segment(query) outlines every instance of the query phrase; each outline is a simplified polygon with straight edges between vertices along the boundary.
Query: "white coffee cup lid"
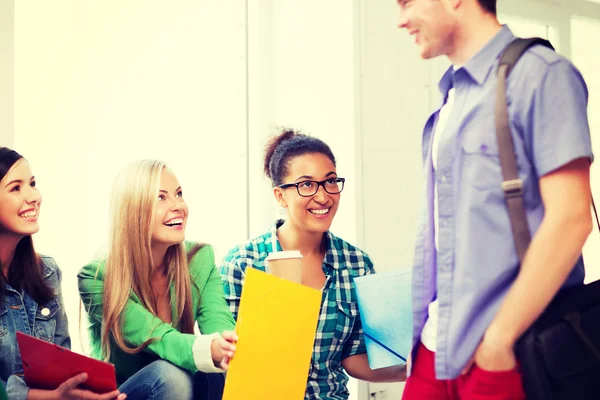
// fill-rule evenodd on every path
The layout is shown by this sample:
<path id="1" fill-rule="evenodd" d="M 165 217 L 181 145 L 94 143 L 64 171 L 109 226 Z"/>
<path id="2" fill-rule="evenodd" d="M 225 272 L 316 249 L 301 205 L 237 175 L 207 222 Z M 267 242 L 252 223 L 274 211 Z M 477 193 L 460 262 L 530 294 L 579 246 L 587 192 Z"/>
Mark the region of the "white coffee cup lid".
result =
<path id="1" fill-rule="evenodd" d="M 283 251 L 275 252 L 271 253 L 267 256 L 266 261 L 271 261 L 285 259 L 303 258 L 303 257 L 300 251 L 296 250 L 291 250 L 293 251 Z"/>

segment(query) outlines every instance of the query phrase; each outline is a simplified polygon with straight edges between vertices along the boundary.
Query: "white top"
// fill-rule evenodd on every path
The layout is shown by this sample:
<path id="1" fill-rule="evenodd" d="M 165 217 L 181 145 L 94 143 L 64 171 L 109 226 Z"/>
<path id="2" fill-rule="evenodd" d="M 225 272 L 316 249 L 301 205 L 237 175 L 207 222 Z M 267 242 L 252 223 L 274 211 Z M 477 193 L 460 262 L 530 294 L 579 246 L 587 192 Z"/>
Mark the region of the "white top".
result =
<path id="1" fill-rule="evenodd" d="M 199 371 L 207 373 L 224 372 L 224 370 L 215 366 L 212 357 L 211 346 L 213 340 L 220 337 L 220 333 L 218 333 L 204 335 L 204 334 L 195 335 L 197 336 L 192 348 L 193 357 L 196 367 Z"/>
<path id="2" fill-rule="evenodd" d="M 437 298 L 429 304 L 428 311 L 428 318 L 423 328 L 421 335 L 421 341 L 428 350 L 435 352 L 437 348 L 438 312 L 439 303 Z M 439 143 L 439 139 L 447 123 L 450 112 L 454 102 L 454 95 L 455 91 L 453 87 L 448 93 L 447 100 L 440 110 L 437 125 L 433 133 L 432 154 L 432 161 L 434 172 L 437 172 L 437 163 Z M 437 183 L 434 183 L 434 226 L 435 244 L 436 252 L 439 248 L 439 227 L 438 196 Z"/>
<path id="3" fill-rule="evenodd" d="M 292 250 L 288 251 L 281 251 L 269 253 L 266 259 L 264 260 L 269 261 L 285 259 L 293 259 L 298 258 L 302 259 L 303 257 L 300 251 L 296 250 Z"/>

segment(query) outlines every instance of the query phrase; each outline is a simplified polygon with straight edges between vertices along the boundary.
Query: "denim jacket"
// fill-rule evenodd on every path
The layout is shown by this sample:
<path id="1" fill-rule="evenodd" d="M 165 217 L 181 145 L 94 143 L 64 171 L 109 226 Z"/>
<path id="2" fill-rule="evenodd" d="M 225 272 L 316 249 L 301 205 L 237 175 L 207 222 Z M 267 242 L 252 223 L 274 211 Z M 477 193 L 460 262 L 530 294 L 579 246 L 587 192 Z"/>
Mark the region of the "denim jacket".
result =
<path id="1" fill-rule="evenodd" d="M 19 351 L 17 347 L 16 332 L 20 331 L 46 341 L 51 342 L 63 347 L 70 348 L 70 341 L 67 318 L 63 304 L 60 288 L 61 272 L 52 257 L 40 256 L 44 265 L 43 276 L 48 285 L 54 290 L 57 295 L 44 305 L 37 304 L 26 292 L 21 295 L 19 291 L 6 284 L 3 302 L 0 306 L 0 382 L 6 386 L 8 398 L 17 400 L 26 399 L 29 389 L 22 378 L 23 370 Z"/>

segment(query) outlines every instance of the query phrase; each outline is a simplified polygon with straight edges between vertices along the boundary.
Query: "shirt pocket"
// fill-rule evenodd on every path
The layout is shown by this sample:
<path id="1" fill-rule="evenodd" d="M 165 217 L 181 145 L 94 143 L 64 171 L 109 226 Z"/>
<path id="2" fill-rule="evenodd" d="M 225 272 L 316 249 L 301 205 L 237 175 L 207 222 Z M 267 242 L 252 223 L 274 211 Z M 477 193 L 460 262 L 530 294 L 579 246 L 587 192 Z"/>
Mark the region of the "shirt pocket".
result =
<path id="1" fill-rule="evenodd" d="M 55 298 L 43 305 L 39 305 L 35 317 L 34 332 L 36 337 L 53 343 L 56 329 L 56 321 L 57 315 L 60 309 L 60 306 L 57 298 Z"/>
<path id="2" fill-rule="evenodd" d="M 495 135 L 485 135 L 480 132 L 466 132 L 462 141 L 462 148 L 463 156 L 461 176 L 463 184 L 469 185 L 481 190 L 499 189 L 503 180 L 497 143 Z"/>
<path id="3" fill-rule="evenodd" d="M 337 300 L 337 315 L 335 337 L 342 347 L 349 338 L 351 336 L 354 325 L 355 320 L 358 313 L 358 308 L 356 304 L 351 302 L 341 301 Z"/>

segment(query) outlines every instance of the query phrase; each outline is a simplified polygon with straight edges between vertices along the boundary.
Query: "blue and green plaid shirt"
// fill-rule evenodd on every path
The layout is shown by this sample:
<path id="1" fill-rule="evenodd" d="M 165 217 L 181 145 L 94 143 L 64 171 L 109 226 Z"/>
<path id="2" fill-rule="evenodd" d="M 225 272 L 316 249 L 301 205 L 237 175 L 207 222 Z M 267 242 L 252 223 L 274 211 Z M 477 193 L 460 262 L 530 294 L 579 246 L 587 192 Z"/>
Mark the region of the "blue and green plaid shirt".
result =
<path id="1" fill-rule="evenodd" d="M 374 273 L 373 265 L 366 253 L 327 231 L 327 248 L 323 262 L 323 270 L 326 276 L 326 282 L 322 291 L 322 304 L 315 339 L 305 399 L 333 399 L 346 400 L 349 395 L 347 387 L 348 378 L 342 367 L 342 360 L 350 356 L 366 353 L 362 327 L 359 314 L 353 278 Z M 265 270 L 264 260 L 269 253 L 282 250 L 276 234 L 277 228 L 284 222 L 280 220 L 275 223 L 269 232 L 232 249 L 225 257 L 220 268 L 226 298 L 236 321 L 238 313 L 246 267 Z"/>

